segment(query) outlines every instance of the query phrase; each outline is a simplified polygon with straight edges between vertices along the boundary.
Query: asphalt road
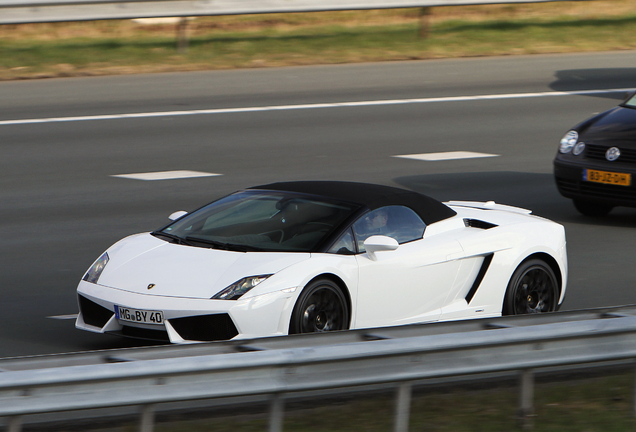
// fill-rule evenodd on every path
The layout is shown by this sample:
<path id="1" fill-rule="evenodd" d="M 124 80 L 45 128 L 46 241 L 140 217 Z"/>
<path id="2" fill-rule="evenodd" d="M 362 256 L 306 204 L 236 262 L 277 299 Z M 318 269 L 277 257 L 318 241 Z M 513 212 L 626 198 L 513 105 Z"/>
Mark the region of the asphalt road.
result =
<path id="1" fill-rule="evenodd" d="M 567 226 L 570 275 L 564 310 L 635 304 L 633 247 L 636 239 L 636 209 L 618 209 L 601 221 L 580 216 L 569 201 L 559 196 L 552 178 L 552 161 L 560 138 L 573 124 L 619 103 L 621 92 L 571 95 L 554 93 L 586 90 L 636 88 L 636 51 L 592 54 L 489 58 L 111 77 L 0 82 L 0 296 L 0 357 L 31 355 L 136 346 L 139 342 L 77 331 L 68 316 L 77 313 L 75 287 L 87 268 L 109 245 L 125 235 L 160 228 L 174 210 L 190 210 L 239 188 L 271 182 L 304 179 L 328 179 L 372 182 L 411 188 L 439 199 L 491 200 L 527 208 Z M 189 169 L 223 175 L 186 179 L 141 181 L 113 175 Z M 468 151 L 498 155 L 494 157 L 430 162 L 392 156 L 450 151 Z M 495 98 L 473 98 L 479 95 L 501 95 Z"/>

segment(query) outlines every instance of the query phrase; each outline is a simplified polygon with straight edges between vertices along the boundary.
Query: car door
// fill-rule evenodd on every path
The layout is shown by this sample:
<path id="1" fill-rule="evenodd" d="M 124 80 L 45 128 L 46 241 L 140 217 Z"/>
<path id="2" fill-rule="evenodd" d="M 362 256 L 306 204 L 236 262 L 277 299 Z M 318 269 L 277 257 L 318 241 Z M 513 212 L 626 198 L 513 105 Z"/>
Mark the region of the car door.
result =
<path id="1" fill-rule="evenodd" d="M 359 250 L 356 256 L 359 269 L 359 278 L 355 328 L 397 325 L 438 320 L 449 290 L 455 279 L 461 263 L 457 260 L 449 260 L 449 256 L 463 251 L 460 245 L 456 240 L 441 235 L 426 239 L 422 238 L 425 225 L 416 213 L 404 206 L 389 206 L 370 212 L 355 223 L 353 229 Z M 376 252 L 371 255 L 364 250 L 364 241 L 371 235 L 384 235 L 398 240 L 399 246 L 396 250 Z M 380 219 L 387 217 L 384 227 L 378 227 L 381 223 Z M 375 230 L 369 234 L 368 230 Z"/>

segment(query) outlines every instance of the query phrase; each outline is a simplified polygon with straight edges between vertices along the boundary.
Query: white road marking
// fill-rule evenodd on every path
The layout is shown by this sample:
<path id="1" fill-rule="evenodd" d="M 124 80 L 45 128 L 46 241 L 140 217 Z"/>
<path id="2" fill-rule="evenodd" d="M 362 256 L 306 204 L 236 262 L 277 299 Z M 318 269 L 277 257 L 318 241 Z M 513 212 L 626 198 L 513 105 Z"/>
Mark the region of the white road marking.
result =
<path id="1" fill-rule="evenodd" d="M 0 121 L 0 125 L 16 125 L 46 123 L 107 120 L 112 120 L 136 118 L 168 117 L 173 116 L 200 115 L 258 112 L 310 109 L 352 107 L 376 106 L 409 104 L 472 101 L 548 97 L 553 97 L 579 95 L 589 95 L 633 91 L 633 87 L 628 89 L 611 89 L 553 92 L 523 93 L 485 95 L 408 99 L 382 100 L 350 102 L 309 104 L 254 107 L 210 109 L 185 111 L 172 111 L 120 114 L 85 116 L 40 118 L 36 119 L 21 119 Z"/>
<path id="2" fill-rule="evenodd" d="M 153 172 L 141 173 L 135 173 L 127 174 L 113 175 L 110 177 L 115 177 L 131 179 L 148 181 L 161 180 L 174 179 L 195 178 L 200 177 L 221 176 L 222 174 L 211 173 L 183 170 L 178 170 L 174 171 Z"/>
<path id="3" fill-rule="evenodd" d="M 66 315 L 50 316 L 49 316 L 46 318 L 61 320 L 67 320 L 76 319 L 78 315 L 79 314 L 70 314 Z"/>
<path id="4" fill-rule="evenodd" d="M 474 152 L 466 151 L 454 151 L 450 152 L 428 153 L 419 154 L 401 155 L 396 155 L 392 157 L 400 158 L 420 160 L 427 161 L 436 161 L 449 160 L 462 159 L 477 158 L 496 157 L 501 155 Z"/>

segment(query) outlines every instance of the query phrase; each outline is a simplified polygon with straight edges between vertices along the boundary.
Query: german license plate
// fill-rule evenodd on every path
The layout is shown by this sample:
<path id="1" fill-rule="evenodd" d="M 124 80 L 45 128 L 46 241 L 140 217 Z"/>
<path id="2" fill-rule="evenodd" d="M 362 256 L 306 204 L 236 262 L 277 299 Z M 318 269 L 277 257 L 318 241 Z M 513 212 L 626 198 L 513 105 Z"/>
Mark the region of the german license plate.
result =
<path id="1" fill-rule="evenodd" d="M 629 186 L 631 183 L 631 174 L 627 173 L 619 173 L 587 169 L 583 171 L 583 180 L 593 182 L 616 185 Z"/>
<path id="2" fill-rule="evenodd" d="M 119 306 L 115 304 L 115 310 L 116 318 L 119 320 L 138 323 L 151 324 L 163 324 L 164 319 L 162 311 L 141 310 Z"/>

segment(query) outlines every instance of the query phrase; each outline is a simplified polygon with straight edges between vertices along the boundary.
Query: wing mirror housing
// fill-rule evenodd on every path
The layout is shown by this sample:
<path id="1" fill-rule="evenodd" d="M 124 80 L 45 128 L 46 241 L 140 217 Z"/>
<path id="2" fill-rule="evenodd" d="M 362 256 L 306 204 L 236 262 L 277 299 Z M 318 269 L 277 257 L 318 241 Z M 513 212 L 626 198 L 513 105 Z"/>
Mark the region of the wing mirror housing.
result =
<path id="1" fill-rule="evenodd" d="M 382 251 L 391 251 L 395 250 L 399 247 L 399 243 L 394 239 L 390 237 L 386 236 L 379 235 L 371 236 L 364 241 L 364 245 L 367 253 L 370 259 L 375 261 L 377 258 L 376 253 Z"/>
<path id="2" fill-rule="evenodd" d="M 169 217 L 168 216 L 169 220 L 174 221 L 188 214 L 188 212 L 184 211 L 179 211 L 172 213 Z"/>

